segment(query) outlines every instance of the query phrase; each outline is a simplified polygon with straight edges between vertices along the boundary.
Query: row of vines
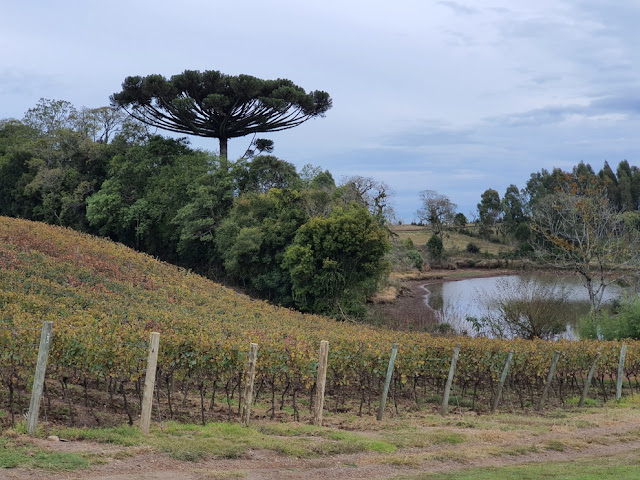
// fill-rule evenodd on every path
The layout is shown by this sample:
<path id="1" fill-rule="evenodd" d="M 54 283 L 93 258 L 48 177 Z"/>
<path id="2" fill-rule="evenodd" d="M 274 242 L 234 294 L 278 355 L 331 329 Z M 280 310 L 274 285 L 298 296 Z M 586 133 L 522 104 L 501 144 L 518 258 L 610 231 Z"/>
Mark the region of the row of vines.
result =
<path id="1" fill-rule="evenodd" d="M 328 409 L 370 413 L 379 396 L 393 342 L 399 345 L 391 394 L 397 409 L 426 402 L 442 393 L 455 344 L 461 345 L 454 383 L 458 397 L 470 401 L 472 408 L 488 409 L 509 350 L 515 354 L 503 396 L 505 406 L 514 408 L 532 405 L 541 392 L 555 350 L 561 351 L 550 398 L 560 404 L 581 393 L 587 372 L 599 351 L 601 355 L 596 371 L 593 393 L 607 400 L 613 393 L 621 344 L 617 342 L 497 340 L 465 337 L 449 338 L 371 328 L 294 312 L 256 301 L 196 275 L 108 241 L 36 223 L 0 217 L 0 407 L 19 413 L 33 376 L 42 321 L 55 322 L 47 373 L 49 389 L 58 384 L 55 394 L 69 401 L 98 405 L 93 392 L 104 392 L 106 405 L 127 414 L 130 423 L 136 416 L 151 330 L 161 333 L 156 404 L 168 417 L 176 414 L 189 396 L 200 399 L 202 421 L 216 403 L 231 417 L 237 407 L 251 341 L 259 344 L 256 381 L 258 401 L 267 404 L 271 416 L 284 405 L 292 406 L 294 419 L 312 407 L 320 340 L 330 341 L 327 383 Z M 626 342 L 625 386 L 637 390 L 640 370 L 640 342 Z"/>

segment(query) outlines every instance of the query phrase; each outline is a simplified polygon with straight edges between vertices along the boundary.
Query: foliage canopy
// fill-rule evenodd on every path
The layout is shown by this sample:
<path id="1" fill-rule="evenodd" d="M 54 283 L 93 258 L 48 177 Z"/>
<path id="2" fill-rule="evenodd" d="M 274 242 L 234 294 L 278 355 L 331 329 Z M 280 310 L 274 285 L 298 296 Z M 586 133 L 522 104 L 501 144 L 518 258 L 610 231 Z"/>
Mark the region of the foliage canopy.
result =
<path id="1" fill-rule="evenodd" d="M 248 75 L 234 76 L 211 70 L 205 71 L 187 70 L 168 79 L 158 74 L 144 76 L 130 76 L 124 80 L 121 91 L 112 95 L 111 100 L 116 105 L 126 109 L 132 116 L 143 123 L 170 131 L 220 139 L 220 156 L 227 157 L 227 139 L 263 132 L 276 132 L 297 126 L 311 118 L 322 116 L 333 104 L 328 93 L 321 91 L 307 92 L 288 79 L 264 80 Z"/>

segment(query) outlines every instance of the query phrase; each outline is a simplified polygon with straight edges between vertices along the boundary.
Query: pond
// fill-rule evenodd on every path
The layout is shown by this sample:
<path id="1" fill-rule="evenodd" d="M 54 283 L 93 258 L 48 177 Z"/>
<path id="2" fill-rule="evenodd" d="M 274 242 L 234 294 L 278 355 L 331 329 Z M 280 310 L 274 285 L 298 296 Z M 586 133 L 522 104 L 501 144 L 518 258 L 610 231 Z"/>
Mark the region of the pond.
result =
<path id="1" fill-rule="evenodd" d="M 425 296 L 425 303 L 438 313 L 441 323 L 449 323 L 455 330 L 473 335 L 477 333 L 472 322 L 468 321 L 469 316 L 479 319 L 497 313 L 496 302 L 507 297 L 513 297 L 525 290 L 538 289 L 552 296 L 566 298 L 562 314 L 566 316 L 567 331 L 560 337 L 569 338 L 577 338 L 576 329 L 577 318 L 589 312 L 589 297 L 580 277 L 571 275 L 541 274 L 528 274 L 526 275 L 511 275 L 468 279 L 425 285 L 428 292 Z M 607 287 L 603 299 L 604 304 L 624 294 L 624 288 L 614 284 Z"/>

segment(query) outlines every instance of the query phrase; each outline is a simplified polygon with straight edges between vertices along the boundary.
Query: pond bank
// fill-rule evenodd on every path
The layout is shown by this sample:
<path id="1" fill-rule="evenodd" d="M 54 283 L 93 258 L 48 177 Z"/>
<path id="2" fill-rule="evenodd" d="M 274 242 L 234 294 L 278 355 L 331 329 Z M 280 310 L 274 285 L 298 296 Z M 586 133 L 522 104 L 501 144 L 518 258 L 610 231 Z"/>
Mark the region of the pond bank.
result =
<path id="1" fill-rule="evenodd" d="M 388 328 L 402 330 L 435 331 L 440 321 L 437 313 L 426 304 L 425 297 L 429 292 L 426 286 L 447 282 L 509 275 L 518 272 L 518 270 L 498 269 L 460 269 L 452 270 L 446 269 L 438 270 L 434 269 L 427 272 L 395 278 L 403 284 L 394 296 L 386 295 L 384 299 L 377 302 L 375 309 L 381 322 Z"/>

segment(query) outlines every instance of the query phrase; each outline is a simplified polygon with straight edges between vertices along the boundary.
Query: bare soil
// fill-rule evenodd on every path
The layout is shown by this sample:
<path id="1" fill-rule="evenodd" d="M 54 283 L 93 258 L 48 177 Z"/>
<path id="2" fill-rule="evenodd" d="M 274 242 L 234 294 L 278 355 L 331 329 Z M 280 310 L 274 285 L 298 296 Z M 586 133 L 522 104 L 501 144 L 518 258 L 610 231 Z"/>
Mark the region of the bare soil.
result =
<path id="1" fill-rule="evenodd" d="M 425 302 L 425 297 L 428 293 L 428 285 L 446 282 L 498 276 L 514 272 L 509 270 L 489 269 L 466 269 L 464 270 L 433 270 L 420 274 L 418 279 L 411 276 L 398 278 L 403 284 L 397 297 L 375 306 L 386 327 L 401 330 L 426 331 L 431 332 L 435 330 L 439 322 L 437 315 Z"/>

